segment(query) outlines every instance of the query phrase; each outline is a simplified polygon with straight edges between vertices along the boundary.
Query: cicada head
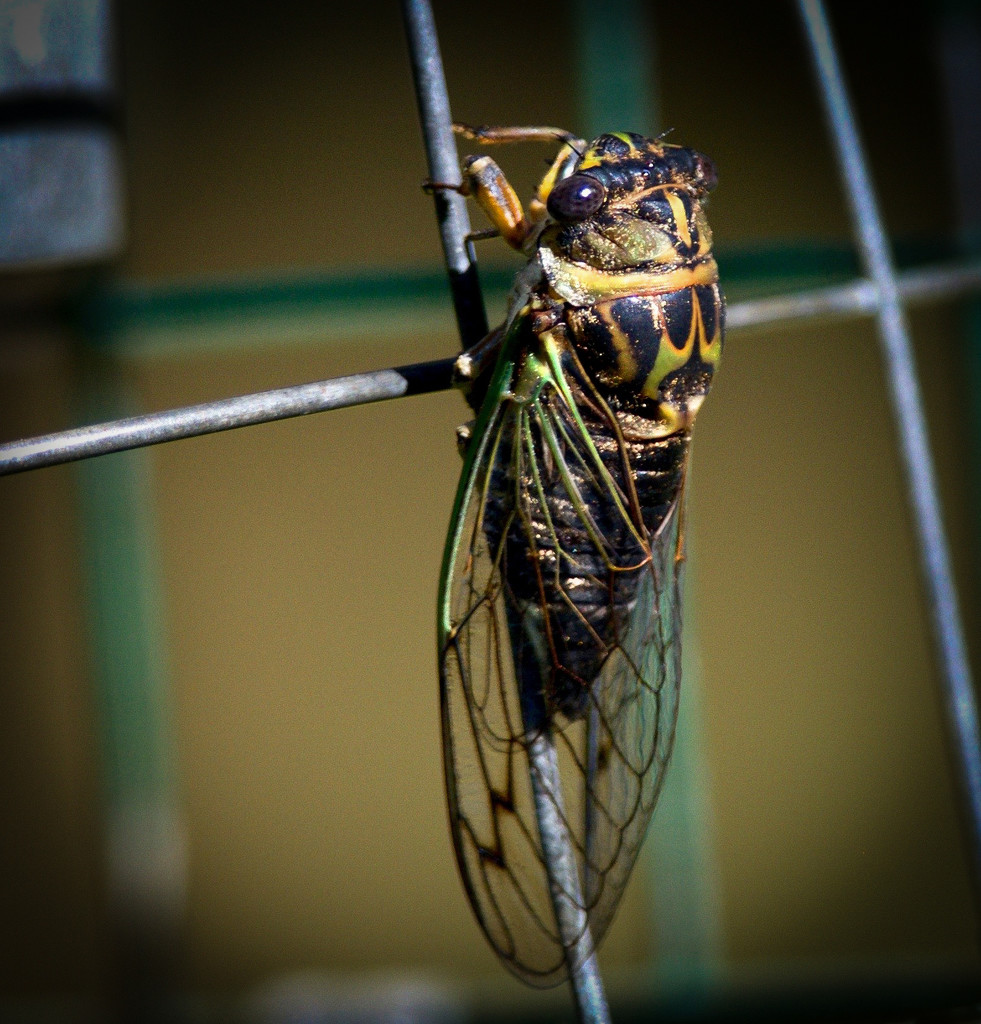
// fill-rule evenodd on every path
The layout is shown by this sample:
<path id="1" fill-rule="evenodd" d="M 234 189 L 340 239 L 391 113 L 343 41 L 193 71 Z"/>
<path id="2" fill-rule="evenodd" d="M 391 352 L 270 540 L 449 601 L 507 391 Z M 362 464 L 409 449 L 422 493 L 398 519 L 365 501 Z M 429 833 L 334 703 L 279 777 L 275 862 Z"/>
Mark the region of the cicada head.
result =
<path id="1" fill-rule="evenodd" d="M 639 271 L 657 273 L 711 259 L 712 236 L 702 207 L 717 178 L 712 161 L 695 150 L 630 133 L 609 133 L 600 136 L 585 149 L 570 175 L 555 184 L 547 196 L 547 208 L 552 224 L 543 231 L 538 244 L 558 259 L 612 273 Z"/>

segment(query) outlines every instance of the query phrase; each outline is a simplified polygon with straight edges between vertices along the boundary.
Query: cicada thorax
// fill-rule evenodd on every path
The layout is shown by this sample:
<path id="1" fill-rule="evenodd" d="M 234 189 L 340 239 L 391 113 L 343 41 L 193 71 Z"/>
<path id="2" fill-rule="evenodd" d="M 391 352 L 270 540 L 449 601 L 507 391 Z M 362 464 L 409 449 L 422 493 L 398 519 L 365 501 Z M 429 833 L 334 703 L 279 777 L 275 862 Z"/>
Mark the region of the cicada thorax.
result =
<path id="1" fill-rule="evenodd" d="M 691 285 L 668 292 L 623 296 L 581 307 L 568 306 L 563 315 L 569 338 L 584 370 L 612 411 L 620 417 L 626 433 L 651 438 L 689 429 L 709 389 L 720 356 L 723 321 L 723 302 L 718 283 Z"/>

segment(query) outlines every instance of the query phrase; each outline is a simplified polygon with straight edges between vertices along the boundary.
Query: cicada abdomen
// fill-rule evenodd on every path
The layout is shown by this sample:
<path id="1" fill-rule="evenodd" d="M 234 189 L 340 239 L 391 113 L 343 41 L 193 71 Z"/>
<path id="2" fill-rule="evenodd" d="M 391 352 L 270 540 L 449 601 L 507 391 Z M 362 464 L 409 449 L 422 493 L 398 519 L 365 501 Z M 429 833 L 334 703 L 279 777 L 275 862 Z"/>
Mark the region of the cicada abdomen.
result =
<path id="1" fill-rule="evenodd" d="M 708 160 L 691 150 L 629 134 L 603 135 L 587 147 L 567 141 L 538 192 L 529 220 L 511 213 L 517 202 L 490 211 L 502 234 L 529 254 L 529 265 L 518 278 L 499 357 L 470 443 L 447 546 L 441 590 L 439 643 L 445 768 L 453 838 L 461 874 L 479 921 L 502 961 L 535 985 L 556 983 L 600 941 L 614 913 L 649 822 L 673 744 L 680 679 L 680 580 L 683 557 L 683 497 L 691 428 L 722 352 L 723 306 L 703 203 L 716 178 Z M 582 943 L 555 923 L 553 880 L 538 826 L 529 750 L 543 736 L 556 751 L 563 779 L 553 807 L 573 849 L 577 877 L 563 898 L 578 905 Z M 487 206 L 509 188 L 493 162 L 483 157 L 468 186 Z M 476 137 L 492 142 L 511 138 L 507 130 L 481 130 Z"/>

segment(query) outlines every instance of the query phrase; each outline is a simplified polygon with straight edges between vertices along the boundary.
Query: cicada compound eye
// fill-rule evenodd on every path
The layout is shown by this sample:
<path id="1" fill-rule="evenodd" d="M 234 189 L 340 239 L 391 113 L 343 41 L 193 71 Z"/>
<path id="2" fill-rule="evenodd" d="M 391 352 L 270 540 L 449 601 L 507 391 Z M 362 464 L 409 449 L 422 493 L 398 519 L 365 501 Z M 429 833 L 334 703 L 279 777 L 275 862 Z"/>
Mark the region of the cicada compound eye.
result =
<path id="1" fill-rule="evenodd" d="M 606 199 L 606 188 L 598 179 L 586 174 L 575 174 L 557 183 L 551 190 L 547 199 L 547 211 L 558 222 L 574 222 L 584 220 L 597 212 Z"/>

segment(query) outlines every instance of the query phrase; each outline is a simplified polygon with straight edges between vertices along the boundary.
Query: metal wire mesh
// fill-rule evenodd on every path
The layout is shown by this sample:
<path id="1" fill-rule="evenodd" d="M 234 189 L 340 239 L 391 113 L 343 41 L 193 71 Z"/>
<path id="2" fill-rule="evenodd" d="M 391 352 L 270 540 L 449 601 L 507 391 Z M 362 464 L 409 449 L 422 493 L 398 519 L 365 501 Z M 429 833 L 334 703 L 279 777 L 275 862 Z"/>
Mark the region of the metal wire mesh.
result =
<path id="1" fill-rule="evenodd" d="M 973 849 L 976 883 L 981 852 L 981 761 L 977 713 L 942 518 L 904 310 L 907 304 L 950 299 L 981 290 L 981 262 L 961 262 L 898 273 L 893 263 L 823 4 L 818 0 L 798 0 L 850 210 L 865 276 L 841 285 L 736 303 L 728 311 L 728 328 L 734 332 L 763 325 L 822 317 L 874 317 L 879 330 L 892 394 L 897 431 L 918 538 L 951 736 L 958 756 Z M 452 358 L 437 361 L 387 369 L 103 423 L 0 445 L 0 474 L 9 474 L 138 447 L 296 416 L 450 388 Z M 462 240 L 469 229 L 461 196 L 438 192 L 436 198 L 459 328 L 465 344 L 474 341 L 486 327 L 474 262 Z M 422 24 L 412 51 L 418 77 L 420 110 L 437 180 L 450 180 L 456 169 L 455 147 L 445 129 L 450 115 L 435 96 L 442 74 L 432 61 L 439 56 L 434 35 Z M 428 9 L 425 4 L 405 3 L 407 23 Z"/>

